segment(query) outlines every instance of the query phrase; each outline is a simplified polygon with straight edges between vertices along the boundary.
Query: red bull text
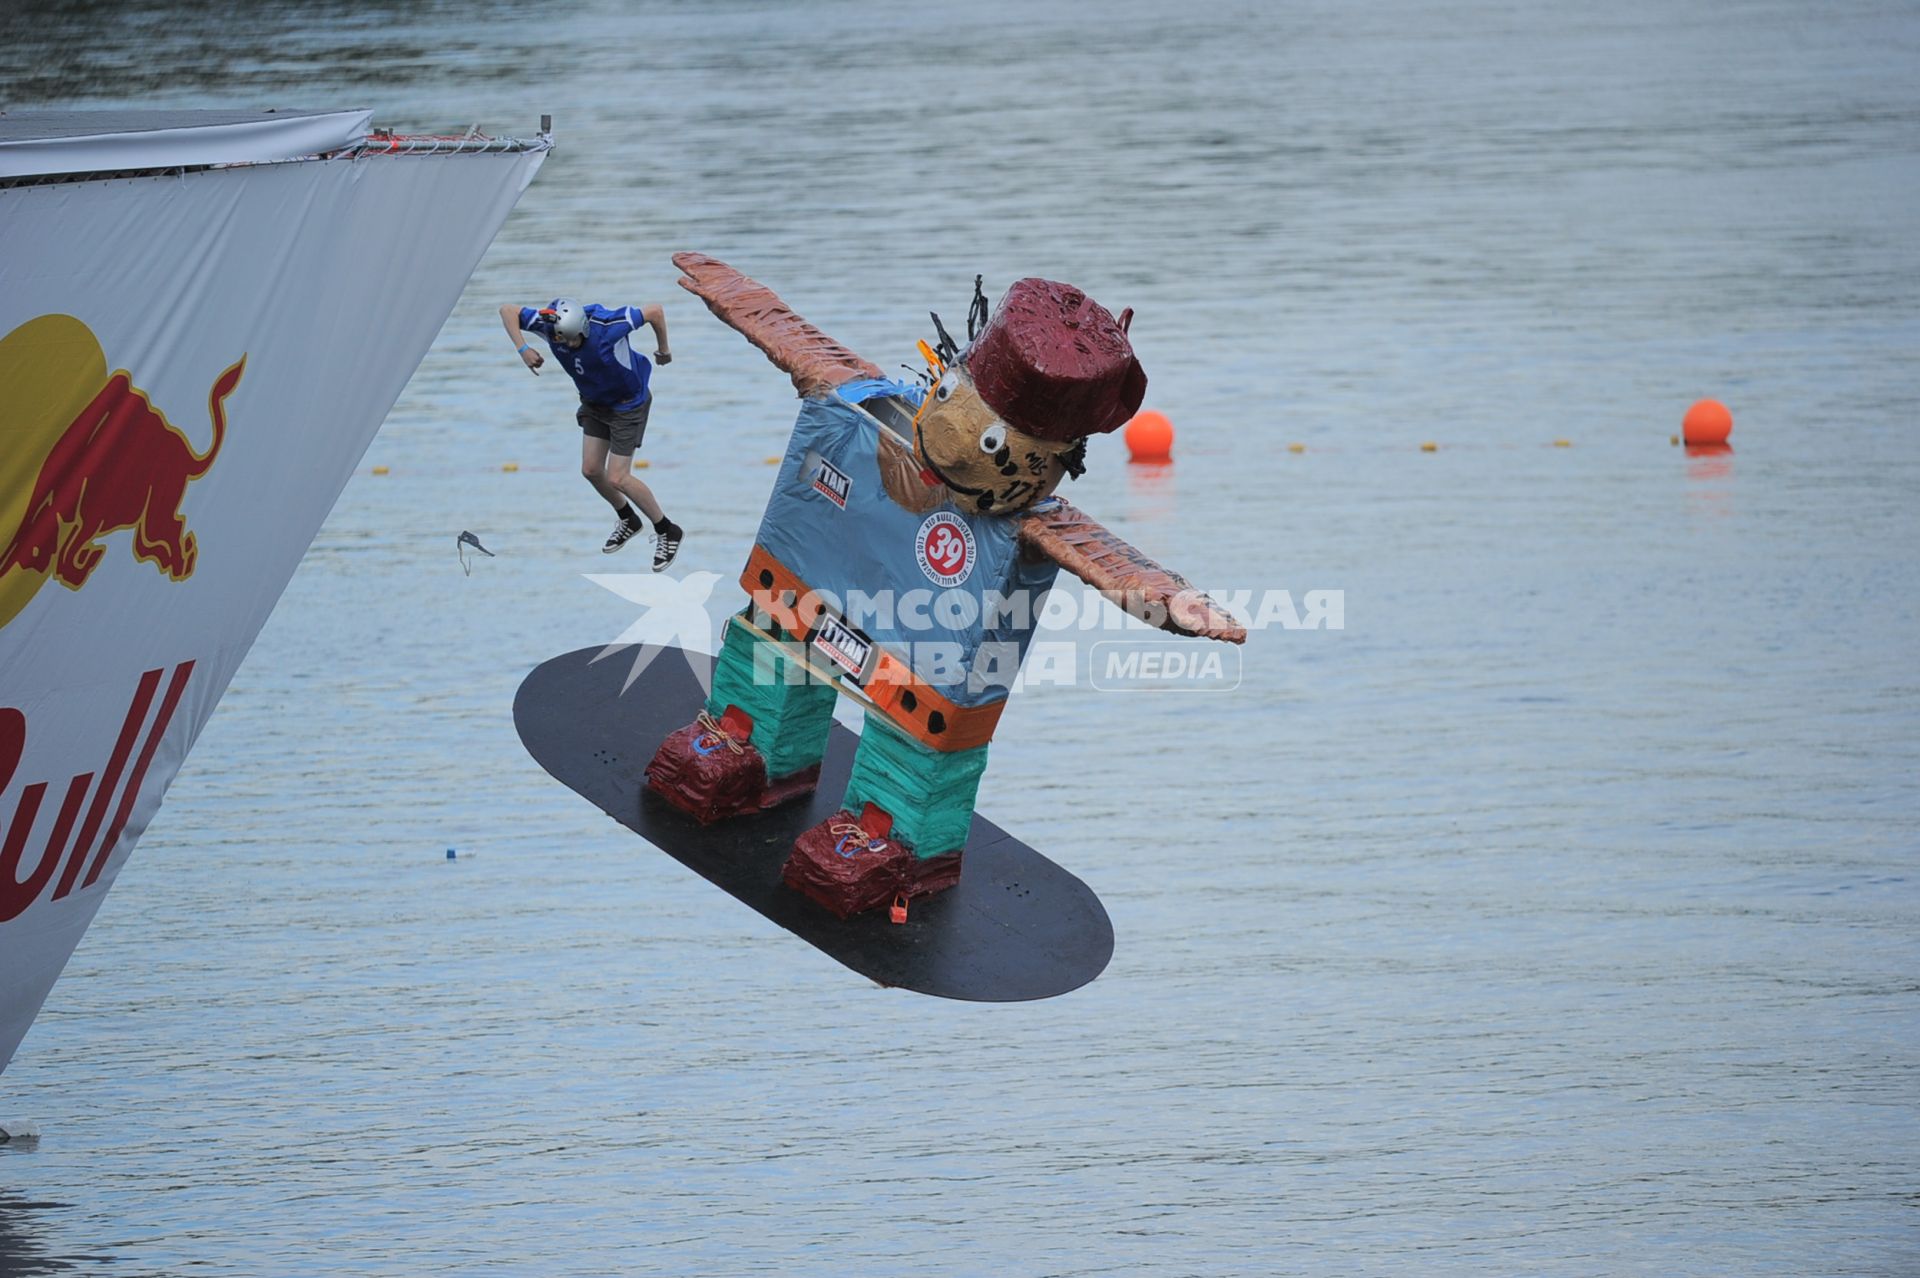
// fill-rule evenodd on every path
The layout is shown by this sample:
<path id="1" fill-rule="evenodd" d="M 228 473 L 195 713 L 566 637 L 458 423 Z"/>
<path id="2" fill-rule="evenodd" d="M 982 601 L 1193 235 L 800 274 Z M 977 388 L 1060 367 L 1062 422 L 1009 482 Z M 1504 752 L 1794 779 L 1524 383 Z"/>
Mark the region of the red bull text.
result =
<path id="1" fill-rule="evenodd" d="M 44 895 L 53 901 L 96 884 L 131 816 L 152 761 L 196 665 L 189 660 L 174 666 L 162 692 L 163 669 L 148 670 L 140 677 L 111 750 L 99 771 L 84 771 L 67 779 L 50 823 L 40 820 L 53 781 L 32 779 L 19 791 L 0 847 L 0 924 L 19 916 Z M 26 715 L 19 709 L 0 707 L 0 797 L 8 793 L 28 751 L 30 728 Z"/>

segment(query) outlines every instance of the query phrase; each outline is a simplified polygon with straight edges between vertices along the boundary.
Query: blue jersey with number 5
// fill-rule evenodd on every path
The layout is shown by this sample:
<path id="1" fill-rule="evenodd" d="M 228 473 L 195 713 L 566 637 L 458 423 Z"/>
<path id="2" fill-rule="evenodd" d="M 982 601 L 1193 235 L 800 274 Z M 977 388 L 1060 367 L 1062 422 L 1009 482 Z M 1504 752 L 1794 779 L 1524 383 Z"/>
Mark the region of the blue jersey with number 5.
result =
<path id="1" fill-rule="evenodd" d="M 645 323 L 638 309 L 632 307 L 608 308 L 588 303 L 585 308 L 589 318 L 585 342 L 575 349 L 555 340 L 552 322 L 530 306 L 520 308 L 520 328 L 545 338 L 555 361 L 573 378 L 583 403 L 619 410 L 633 409 L 649 400 L 650 361 L 631 345 L 631 334 Z"/>

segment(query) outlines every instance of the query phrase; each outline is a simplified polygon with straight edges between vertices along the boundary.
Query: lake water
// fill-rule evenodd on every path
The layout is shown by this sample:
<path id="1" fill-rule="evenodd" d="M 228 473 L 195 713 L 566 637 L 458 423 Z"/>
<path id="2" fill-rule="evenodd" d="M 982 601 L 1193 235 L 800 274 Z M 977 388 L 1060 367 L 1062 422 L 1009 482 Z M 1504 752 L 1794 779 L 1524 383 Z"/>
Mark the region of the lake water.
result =
<path id="1" fill-rule="evenodd" d="M 37 1143 L 0 1147 L 0 1273 L 1163 1274 L 1898 1274 L 1920 1269 L 1920 618 L 1920 13 L 1906 3 L 1070 5 L 1044 2 L 940 8 L 874 4 L 14 6 L 0 60 L 6 105 L 369 106 L 398 128 L 528 133 L 551 111 L 558 145 L 378 437 L 3 1081 L 0 1114 L 37 1120 Z M 884 368 L 910 361 L 930 308 L 960 322 L 974 279 L 1063 278 L 1136 315 L 1132 336 L 1180 442 L 1170 471 L 1129 469 L 1118 439 L 1099 440 L 1071 498 L 1170 565 L 1219 590 L 1344 590 L 1345 629 L 1256 632 L 1236 691 L 1179 696 L 1033 688 L 1005 716 L 980 807 L 1093 885 L 1114 917 L 1117 954 L 1097 983 L 1034 1005 L 966 1006 L 874 988 L 646 847 L 538 770 L 512 731 L 512 692 L 539 660 L 620 634 L 636 609 L 582 574 L 643 568 L 643 547 L 605 561 L 606 510 L 580 480 L 567 383 L 520 369 L 492 310 L 559 294 L 668 305 L 675 364 L 659 372 L 646 475 L 689 533 L 681 568 L 737 574 L 794 412 L 786 379 L 673 285 L 676 249 L 724 257 Z M 1736 412 L 1733 454 L 1698 458 L 1668 444 L 1688 403 L 1710 394 Z M 462 575 L 451 540 L 465 528 L 500 554 Z"/>

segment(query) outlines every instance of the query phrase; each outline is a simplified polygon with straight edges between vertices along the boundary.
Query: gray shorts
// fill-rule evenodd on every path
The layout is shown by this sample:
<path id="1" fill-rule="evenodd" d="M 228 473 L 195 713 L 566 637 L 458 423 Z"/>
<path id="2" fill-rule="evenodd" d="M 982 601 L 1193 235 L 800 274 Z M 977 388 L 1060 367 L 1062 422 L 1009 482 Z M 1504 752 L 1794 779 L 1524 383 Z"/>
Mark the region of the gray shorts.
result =
<path id="1" fill-rule="evenodd" d="M 631 456 L 641 445 L 651 406 L 651 396 L 646 402 L 632 409 L 622 410 L 582 402 L 576 414 L 577 421 L 586 436 L 608 441 L 610 455 Z"/>

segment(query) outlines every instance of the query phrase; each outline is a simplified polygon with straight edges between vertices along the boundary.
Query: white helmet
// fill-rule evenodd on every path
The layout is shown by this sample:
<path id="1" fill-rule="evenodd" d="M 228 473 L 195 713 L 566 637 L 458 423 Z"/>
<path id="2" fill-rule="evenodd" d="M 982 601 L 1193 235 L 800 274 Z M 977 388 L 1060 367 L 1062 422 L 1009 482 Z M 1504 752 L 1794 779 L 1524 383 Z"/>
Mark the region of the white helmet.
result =
<path id="1" fill-rule="evenodd" d="M 575 345 L 584 339 L 587 331 L 588 317 L 584 305 L 571 298 L 557 298 L 547 308 L 542 308 L 541 315 L 551 320 L 554 333 L 557 338 L 570 345 Z"/>

